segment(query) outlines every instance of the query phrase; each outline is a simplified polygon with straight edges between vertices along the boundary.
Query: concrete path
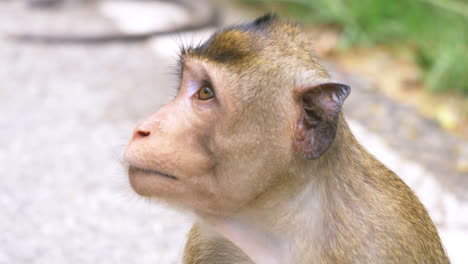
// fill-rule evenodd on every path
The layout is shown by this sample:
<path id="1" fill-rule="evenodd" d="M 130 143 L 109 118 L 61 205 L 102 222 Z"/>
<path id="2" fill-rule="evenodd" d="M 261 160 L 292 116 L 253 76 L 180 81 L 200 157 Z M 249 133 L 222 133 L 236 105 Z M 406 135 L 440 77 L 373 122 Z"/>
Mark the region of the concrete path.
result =
<path id="1" fill-rule="evenodd" d="M 0 44 L 0 173 L 0 264 L 53 263 L 179 263 L 186 234 L 192 221 L 191 217 L 138 197 L 129 189 L 125 171 L 119 164 L 120 155 L 136 122 L 155 110 L 175 95 L 175 81 L 172 74 L 178 42 L 196 41 L 194 36 L 170 36 L 132 45 L 84 46 L 53 46 L 17 44 L 2 40 Z M 414 188 L 430 211 L 440 229 L 442 237 L 454 264 L 467 263 L 468 255 L 465 249 L 468 244 L 468 206 L 445 190 L 424 167 L 414 161 L 403 159 L 397 151 L 388 147 L 383 139 L 351 117 L 350 124 L 356 135 L 368 149 L 398 173 Z M 121 12 L 122 8 L 141 14 L 142 5 L 137 2 L 130 7 L 124 2 L 108 1 L 91 9 L 72 8 L 62 11 L 32 11 L 24 8 L 23 1 L 2 1 L 0 5 L 0 32 L 30 30 L 36 31 L 51 30 L 64 31 L 74 28 L 83 31 L 117 30 L 138 31 L 153 22 L 143 19 L 136 21 L 134 15 Z M 147 2 L 143 7 L 145 14 L 153 14 L 163 22 L 186 14 L 175 7 L 150 6 Z M 195 34 L 199 37 L 207 36 L 208 31 Z"/>

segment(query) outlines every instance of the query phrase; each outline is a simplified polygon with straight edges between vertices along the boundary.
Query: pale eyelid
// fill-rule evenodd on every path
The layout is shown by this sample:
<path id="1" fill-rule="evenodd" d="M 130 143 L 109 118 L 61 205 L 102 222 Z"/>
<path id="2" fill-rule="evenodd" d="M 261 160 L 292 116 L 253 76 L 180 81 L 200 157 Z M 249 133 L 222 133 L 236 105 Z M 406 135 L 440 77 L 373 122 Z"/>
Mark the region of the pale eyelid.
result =
<path id="1" fill-rule="evenodd" d="M 207 85 L 211 88 L 215 95 L 216 97 L 216 92 L 215 90 L 212 82 L 210 76 L 207 71 L 206 68 L 202 67 L 196 69 L 191 66 L 187 64 L 183 65 L 184 69 L 184 72 L 186 72 L 188 81 L 187 82 L 187 93 L 191 95 L 191 96 L 195 96 L 203 86 Z"/>
<path id="2" fill-rule="evenodd" d="M 189 80 L 187 89 L 188 93 L 192 95 L 197 93 L 199 90 L 201 86 L 200 82 L 193 80 Z"/>

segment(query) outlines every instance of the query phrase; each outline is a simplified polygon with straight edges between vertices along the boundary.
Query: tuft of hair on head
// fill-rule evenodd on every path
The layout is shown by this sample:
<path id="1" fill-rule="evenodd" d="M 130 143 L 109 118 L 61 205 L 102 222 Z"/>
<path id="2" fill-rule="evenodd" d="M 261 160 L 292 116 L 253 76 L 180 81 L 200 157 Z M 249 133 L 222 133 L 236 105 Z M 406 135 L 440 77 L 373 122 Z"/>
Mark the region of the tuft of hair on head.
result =
<path id="1" fill-rule="evenodd" d="M 257 29 L 263 29 L 268 26 L 271 25 L 279 19 L 278 15 L 276 13 L 270 12 L 271 13 L 267 13 L 260 17 L 259 17 L 252 22 L 251 25 L 253 26 Z"/>

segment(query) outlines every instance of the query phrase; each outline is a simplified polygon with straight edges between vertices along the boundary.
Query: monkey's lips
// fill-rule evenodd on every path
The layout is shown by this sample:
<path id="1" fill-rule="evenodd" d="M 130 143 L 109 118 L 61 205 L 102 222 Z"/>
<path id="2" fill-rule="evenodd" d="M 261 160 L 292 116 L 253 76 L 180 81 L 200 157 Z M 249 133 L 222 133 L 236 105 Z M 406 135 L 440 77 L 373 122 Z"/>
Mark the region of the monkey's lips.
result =
<path id="1" fill-rule="evenodd" d="M 128 167 L 128 171 L 129 181 L 131 186 L 135 192 L 142 196 L 149 197 L 160 197 L 165 195 L 163 194 L 171 193 L 175 189 L 179 188 L 180 182 L 178 178 L 172 175 L 158 171 L 150 169 L 142 168 L 131 165 Z"/>
<path id="2" fill-rule="evenodd" d="M 174 180 L 177 180 L 177 177 L 168 174 L 153 170 L 142 168 L 137 167 L 133 166 L 129 166 L 128 172 L 130 176 L 135 175 L 141 174 L 148 175 L 152 175 L 159 176 Z"/>

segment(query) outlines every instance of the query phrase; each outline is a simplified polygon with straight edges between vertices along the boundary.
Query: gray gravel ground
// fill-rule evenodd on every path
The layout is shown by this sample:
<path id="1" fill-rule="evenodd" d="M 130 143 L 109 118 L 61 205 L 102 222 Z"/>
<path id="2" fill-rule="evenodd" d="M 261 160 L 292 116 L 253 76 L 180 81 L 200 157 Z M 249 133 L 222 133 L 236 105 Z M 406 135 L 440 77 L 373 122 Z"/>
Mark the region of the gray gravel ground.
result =
<path id="1" fill-rule="evenodd" d="M 0 263 L 179 263 L 185 235 L 192 220 L 189 216 L 137 197 L 129 188 L 125 172 L 119 163 L 121 152 L 138 120 L 155 110 L 175 93 L 174 76 L 170 75 L 174 62 L 173 55 L 165 51 L 176 47 L 174 36 L 131 45 L 112 45 L 96 47 L 82 46 L 52 46 L 19 44 L 0 40 L 0 165 Z M 468 256 L 464 249 L 468 243 L 468 207 L 464 201 L 458 200 L 418 160 L 410 160 L 393 149 L 384 138 L 370 130 L 352 114 L 350 120 L 352 129 L 368 149 L 401 175 L 416 191 L 430 211 L 440 229 L 453 263 L 466 263 Z M 81 30 L 115 30 L 118 23 L 102 16 L 94 9 L 69 9 L 56 16 L 55 11 L 35 12 L 25 10 L 21 1 L 0 1 L 0 32 L 31 29 L 36 31 L 51 30 L 67 30 L 72 27 Z M 128 18 L 122 18 L 121 25 Z"/>

